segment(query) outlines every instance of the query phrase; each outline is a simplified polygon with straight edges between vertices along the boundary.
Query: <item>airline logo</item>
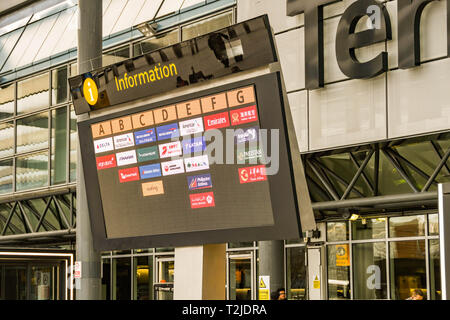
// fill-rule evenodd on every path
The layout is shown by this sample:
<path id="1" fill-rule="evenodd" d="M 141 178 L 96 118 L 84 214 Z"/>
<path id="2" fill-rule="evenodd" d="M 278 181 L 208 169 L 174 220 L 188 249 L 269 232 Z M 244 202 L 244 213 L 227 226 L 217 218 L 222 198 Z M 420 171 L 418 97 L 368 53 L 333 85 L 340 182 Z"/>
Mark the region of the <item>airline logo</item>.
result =
<path id="1" fill-rule="evenodd" d="M 116 157 L 118 166 L 122 166 L 136 163 L 137 162 L 135 150 L 132 150 L 124 152 L 118 153 L 117 152 Z"/>
<path id="2" fill-rule="evenodd" d="M 256 105 L 248 107 L 247 107 L 231 111 L 230 110 L 231 121 L 231 125 L 238 125 L 253 122 L 258 120 L 258 115 L 256 107 Z"/>
<path id="3" fill-rule="evenodd" d="M 239 173 L 239 179 L 241 184 L 254 182 L 265 181 L 267 180 L 266 169 L 264 165 L 258 165 L 260 166 L 255 166 L 251 167 L 243 168 L 238 169 Z"/>
<path id="4" fill-rule="evenodd" d="M 159 163 L 157 164 L 153 164 L 139 167 L 140 175 L 141 179 L 147 179 L 151 178 L 160 177 L 161 175 L 161 168 Z"/>
<path id="5" fill-rule="evenodd" d="M 99 170 L 116 167 L 117 166 L 116 159 L 114 154 L 113 154 L 111 155 L 110 155 L 99 157 L 96 158 L 97 168 L 97 170 Z"/>
<path id="6" fill-rule="evenodd" d="M 240 128 L 235 131 L 235 143 L 237 144 L 241 144 L 247 142 L 251 142 L 256 141 L 258 140 L 259 130 L 257 127 L 253 127 L 249 128 Z"/>
<path id="7" fill-rule="evenodd" d="M 120 149 L 132 146 L 134 146 L 134 140 L 133 135 L 132 133 L 129 133 L 125 134 L 117 136 L 114 137 L 114 141 L 115 149 Z"/>
<path id="8" fill-rule="evenodd" d="M 202 208 L 209 207 L 214 207 L 215 205 L 215 201 L 213 192 L 208 192 L 206 193 L 190 194 L 190 204 L 192 209 Z"/>
<path id="9" fill-rule="evenodd" d="M 95 154 L 100 153 L 108 151 L 114 150 L 113 141 L 111 137 L 109 138 L 108 138 L 96 140 L 94 142 Z"/>
<path id="10" fill-rule="evenodd" d="M 154 142 L 156 141 L 156 135 L 154 127 L 149 129 L 147 129 L 135 132 L 134 135 L 136 141 L 136 145 L 144 144 Z"/>
<path id="11" fill-rule="evenodd" d="M 225 112 L 221 113 L 203 117 L 204 118 L 205 130 L 215 129 L 227 127 L 231 124 L 230 123 L 228 113 L 229 112 Z"/>
<path id="12" fill-rule="evenodd" d="M 121 183 L 126 182 L 132 181 L 139 180 L 139 171 L 137 167 L 132 167 L 134 168 L 129 168 L 120 170 L 118 171 L 119 175 L 119 179 Z"/>
<path id="13" fill-rule="evenodd" d="M 206 149 L 206 145 L 204 136 L 200 137 L 198 137 L 191 139 L 182 141 L 183 150 L 183 154 L 185 154 L 198 153 L 203 151 Z"/>
<path id="14" fill-rule="evenodd" d="M 247 151 L 240 151 L 237 155 L 237 159 L 240 161 L 245 161 L 254 159 L 258 159 L 262 157 L 263 155 L 262 148 L 253 148 Z"/>
<path id="15" fill-rule="evenodd" d="M 178 156 L 182 154 L 182 149 L 180 141 L 175 141 L 177 142 L 173 142 L 159 145 L 159 150 L 160 158 L 166 158 L 171 157 Z"/>
<path id="16" fill-rule="evenodd" d="M 137 154 L 138 162 L 142 162 L 154 160 L 158 159 L 159 155 L 158 154 L 158 147 L 156 146 L 152 146 L 145 148 L 137 149 Z"/>
<path id="17" fill-rule="evenodd" d="M 150 196 L 164 194 L 164 192 L 163 181 L 161 180 L 157 181 L 155 181 L 144 183 L 142 185 L 143 196 Z"/>
<path id="18" fill-rule="evenodd" d="M 194 190 L 210 188 L 212 187 L 211 175 L 209 174 L 201 174 L 203 175 L 190 176 L 187 178 L 189 190 L 191 191 Z"/>
<path id="19" fill-rule="evenodd" d="M 203 155 L 201 156 L 193 157 L 184 159 L 185 166 L 186 168 L 186 172 L 190 172 L 202 170 L 209 169 L 209 164 L 208 157 L 207 155 Z"/>
<path id="20" fill-rule="evenodd" d="M 158 140 L 162 140 L 174 138 L 179 137 L 179 130 L 177 122 L 172 124 L 170 124 L 162 126 L 157 127 L 157 132 Z"/>
<path id="21" fill-rule="evenodd" d="M 200 116 L 199 118 L 197 118 L 180 122 L 179 123 L 179 127 L 181 136 L 194 134 L 197 133 L 203 132 L 204 130 L 202 119 Z"/>
<path id="22" fill-rule="evenodd" d="M 183 160 L 181 159 L 177 160 L 175 160 L 161 163 L 162 172 L 163 176 L 171 175 L 175 174 L 184 173 L 184 171 Z"/>

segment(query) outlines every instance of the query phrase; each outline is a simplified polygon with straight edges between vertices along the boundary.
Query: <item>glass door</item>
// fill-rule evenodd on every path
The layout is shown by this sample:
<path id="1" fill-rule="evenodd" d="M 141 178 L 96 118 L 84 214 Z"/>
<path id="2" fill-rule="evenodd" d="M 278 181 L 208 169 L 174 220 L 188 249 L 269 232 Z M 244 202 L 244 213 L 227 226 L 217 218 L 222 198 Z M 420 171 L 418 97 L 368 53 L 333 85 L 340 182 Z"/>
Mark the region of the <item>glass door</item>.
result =
<path id="1" fill-rule="evenodd" d="M 43 265 L 30 265 L 30 295 L 29 300 L 57 300 L 60 298 L 58 289 L 60 280 L 59 276 L 60 274 L 60 268 L 58 264 L 47 264 Z"/>
<path id="2" fill-rule="evenodd" d="M 253 256 L 252 252 L 247 254 L 228 254 L 228 300 L 250 300 L 255 299 L 254 281 L 253 280 L 254 276 L 253 267 Z"/>
<path id="3" fill-rule="evenodd" d="M 154 296 L 156 300 L 173 300 L 173 294 L 174 272 L 174 256 L 168 257 L 156 257 L 156 267 L 155 269 L 156 273 L 155 277 L 156 281 L 154 284 Z"/>

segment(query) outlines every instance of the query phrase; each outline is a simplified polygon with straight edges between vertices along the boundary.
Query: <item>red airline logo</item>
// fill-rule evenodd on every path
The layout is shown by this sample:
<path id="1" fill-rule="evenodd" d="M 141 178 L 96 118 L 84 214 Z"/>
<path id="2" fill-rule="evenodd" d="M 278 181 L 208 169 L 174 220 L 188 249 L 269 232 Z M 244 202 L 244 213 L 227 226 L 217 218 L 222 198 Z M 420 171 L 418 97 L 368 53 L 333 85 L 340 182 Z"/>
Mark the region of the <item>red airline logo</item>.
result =
<path id="1" fill-rule="evenodd" d="M 110 155 L 99 157 L 96 158 L 97 168 L 97 170 L 99 170 L 116 167 L 117 166 L 115 156 L 113 153 L 112 155 Z"/>
<path id="2" fill-rule="evenodd" d="M 256 105 L 248 107 L 247 107 L 231 111 L 230 110 L 231 121 L 231 125 L 238 125 L 256 121 L 258 120 L 258 115 L 256 107 Z"/>
<path id="3" fill-rule="evenodd" d="M 260 165 L 258 166 L 248 167 L 239 169 L 239 179 L 241 184 L 262 181 L 268 180 L 267 179 L 265 167 L 264 165 Z"/>
<path id="4" fill-rule="evenodd" d="M 228 113 L 229 112 L 222 112 L 224 113 L 220 113 L 204 117 L 205 131 L 207 130 L 228 127 L 230 124 Z"/>
<path id="5" fill-rule="evenodd" d="M 132 167 L 134 168 L 130 168 L 119 170 L 119 179 L 121 183 L 125 182 L 138 180 L 140 179 L 139 175 L 139 171 L 137 167 Z"/>
<path id="6" fill-rule="evenodd" d="M 206 193 L 190 194 L 190 200 L 191 208 L 194 209 L 208 207 L 214 207 L 215 205 L 214 196 L 213 192 L 208 192 Z"/>

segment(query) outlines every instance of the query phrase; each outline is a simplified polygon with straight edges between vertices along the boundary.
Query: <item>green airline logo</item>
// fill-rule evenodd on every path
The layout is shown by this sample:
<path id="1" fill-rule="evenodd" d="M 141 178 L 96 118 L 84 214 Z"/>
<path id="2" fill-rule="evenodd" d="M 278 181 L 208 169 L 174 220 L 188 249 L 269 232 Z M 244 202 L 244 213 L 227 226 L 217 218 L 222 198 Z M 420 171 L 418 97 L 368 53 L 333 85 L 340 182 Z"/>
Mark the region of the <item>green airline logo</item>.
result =
<path id="1" fill-rule="evenodd" d="M 158 159 L 159 155 L 158 156 L 158 151 L 157 146 L 152 146 L 150 147 L 142 148 L 137 150 L 137 155 L 139 163 L 140 162 L 150 161 L 153 160 Z"/>

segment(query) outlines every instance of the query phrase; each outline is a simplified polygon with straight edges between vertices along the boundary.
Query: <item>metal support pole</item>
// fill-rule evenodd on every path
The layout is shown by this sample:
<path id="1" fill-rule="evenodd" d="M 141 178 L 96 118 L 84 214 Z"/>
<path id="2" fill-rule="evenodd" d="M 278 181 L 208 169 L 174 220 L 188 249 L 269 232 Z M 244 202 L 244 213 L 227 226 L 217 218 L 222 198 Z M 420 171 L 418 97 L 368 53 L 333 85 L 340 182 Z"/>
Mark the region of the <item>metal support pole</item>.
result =
<path id="1" fill-rule="evenodd" d="M 270 291 L 273 292 L 280 288 L 284 288 L 284 244 L 282 240 L 278 240 L 274 241 L 258 241 L 259 251 L 259 276 L 270 276 Z M 258 289 L 259 287 L 259 280 L 258 282 Z"/>
<path id="2" fill-rule="evenodd" d="M 441 279 L 441 284 L 442 300 L 448 300 L 449 295 L 450 291 L 450 247 L 448 239 L 450 236 L 450 183 L 446 183 L 444 184 L 438 184 L 438 195 L 439 217 L 439 225 L 440 247 L 440 257 Z"/>
<path id="3" fill-rule="evenodd" d="M 96 251 L 93 246 L 93 240 L 88 209 L 82 161 L 79 144 L 78 142 L 77 155 L 77 202 L 76 235 L 77 260 L 81 262 L 81 277 L 76 284 L 76 300 L 97 300 L 101 298 L 101 257 L 100 252 Z M 78 53 L 78 73 L 84 73 L 96 68 L 101 67 L 102 47 L 102 0 L 79 0 Z"/>

